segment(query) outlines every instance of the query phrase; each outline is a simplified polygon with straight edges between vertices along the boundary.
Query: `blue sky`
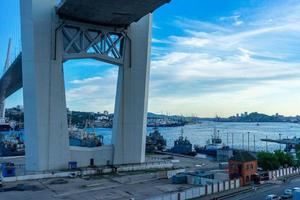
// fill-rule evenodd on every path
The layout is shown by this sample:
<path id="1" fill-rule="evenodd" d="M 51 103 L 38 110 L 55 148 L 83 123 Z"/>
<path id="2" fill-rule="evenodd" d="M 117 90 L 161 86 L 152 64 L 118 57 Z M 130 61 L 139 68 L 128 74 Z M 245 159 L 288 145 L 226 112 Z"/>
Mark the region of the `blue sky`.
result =
<path id="1" fill-rule="evenodd" d="M 211 0 L 204 1 L 193 0 L 174 0 L 158 10 L 154 15 L 149 110 L 153 112 L 205 116 L 212 116 L 216 115 L 227 116 L 246 111 L 250 112 L 255 111 L 273 114 L 277 112 L 287 115 L 295 115 L 300 114 L 299 104 L 300 100 L 300 40 L 300 2 L 296 0 Z M 75 110 L 94 111 L 113 110 L 117 73 L 117 67 L 90 60 L 70 61 L 64 64 L 67 101 L 68 107 Z M 19 41 L 18 27 L 19 21 L 18 0 L 11 0 L 2 4 L 0 15 L 0 65 L 3 66 L 8 38 L 12 37 L 14 41 Z M 22 94 L 21 90 L 7 100 L 8 106 L 22 104 Z M 15 52 L 19 47 L 18 42 L 15 42 Z"/>

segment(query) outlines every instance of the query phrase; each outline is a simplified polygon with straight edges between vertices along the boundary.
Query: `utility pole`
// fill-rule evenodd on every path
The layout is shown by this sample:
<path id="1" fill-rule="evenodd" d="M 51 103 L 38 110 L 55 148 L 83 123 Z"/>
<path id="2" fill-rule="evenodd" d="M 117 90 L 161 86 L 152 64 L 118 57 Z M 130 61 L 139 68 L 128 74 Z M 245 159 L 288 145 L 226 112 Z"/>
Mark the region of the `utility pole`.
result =
<path id="1" fill-rule="evenodd" d="M 256 144 L 255 141 L 256 143 L 255 138 L 255 133 L 253 136 L 254 148 L 254 152 L 256 152 Z"/>
<path id="2" fill-rule="evenodd" d="M 242 150 L 244 150 L 244 133 L 242 133 Z"/>
<path id="3" fill-rule="evenodd" d="M 268 137 L 266 135 L 266 152 L 268 152 L 268 142 L 267 141 Z"/>
<path id="4" fill-rule="evenodd" d="M 227 131 L 227 146 L 229 146 L 229 133 Z"/>
<path id="5" fill-rule="evenodd" d="M 234 139 L 233 136 L 234 138 L 234 133 L 232 131 L 232 150 L 233 148 L 234 143 Z"/>
<path id="6" fill-rule="evenodd" d="M 246 133 L 248 134 L 248 151 L 250 151 L 250 132 Z"/>
<path id="7" fill-rule="evenodd" d="M 281 141 L 281 135 L 283 134 L 279 133 L 279 140 Z M 281 150 L 281 142 L 280 143 L 280 152 Z"/>

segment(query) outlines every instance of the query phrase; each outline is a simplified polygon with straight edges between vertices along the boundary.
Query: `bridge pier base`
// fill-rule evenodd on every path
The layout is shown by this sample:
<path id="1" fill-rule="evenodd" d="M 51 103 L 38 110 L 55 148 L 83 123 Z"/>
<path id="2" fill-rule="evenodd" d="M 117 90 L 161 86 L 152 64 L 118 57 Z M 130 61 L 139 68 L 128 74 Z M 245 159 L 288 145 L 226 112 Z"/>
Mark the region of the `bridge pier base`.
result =
<path id="1" fill-rule="evenodd" d="M 61 48 L 57 48 L 57 52 L 56 60 L 53 60 L 53 33 L 55 26 L 55 0 L 20 0 L 21 10 L 22 58 L 23 87 L 25 130 L 25 137 L 26 169 L 30 171 L 39 171 L 61 169 L 66 168 L 70 157 L 67 124 L 67 116 L 62 61 Z M 58 46 L 62 44 L 62 40 L 58 38 L 56 42 Z"/>
<path id="2" fill-rule="evenodd" d="M 65 169 L 71 159 L 67 125 L 67 113 L 64 83 L 63 60 L 70 49 L 66 47 L 62 29 L 57 26 L 55 8 L 56 0 L 20 0 L 21 10 L 22 61 L 23 91 L 24 104 L 26 169 L 29 171 L 44 171 Z M 117 53 L 116 44 L 112 43 L 110 48 L 106 51 L 113 49 L 113 53 L 123 55 L 114 60 L 122 63 L 119 69 L 113 129 L 113 164 L 120 164 L 141 163 L 145 161 L 145 150 L 149 80 L 152 25 L 152 15 L 150 14 L 131 24 L 126 32 L 122 32 L 122 37 L 127 34 L 124 46 L 121 44 L 122 49 Z M 83 52 L 84 45 L 74 49 L 80 49 L 75 56 L 88 56 L 88 52 Z M 98 57 L 108 59 L 109 53 L 98 55 Z M 69 46 L 72 46 L 74 41 L 70 41 Z M 73 48 L 71 52 L 74 57 Z M 98 47 L 93 47 L 100 51 Z M 81 35 L 86 37 L 85 33 Z"/>
<path id="3" fill-rule="evenodd" d="M 120 66 L 118 78 L 116 99 L 115 104 L 115 111 L 113 128 L 114 164 L 141 163 L 145 161 L 145 152 L 146 134 L 147 116 L 148 94 L 149 82 L 150 60 L 152 25 L 152 15 L 150 14 L 130 26 L 128 30 L 128 35 L 130 39 L 126 41 L 125 60 L 124 66 Z"/>

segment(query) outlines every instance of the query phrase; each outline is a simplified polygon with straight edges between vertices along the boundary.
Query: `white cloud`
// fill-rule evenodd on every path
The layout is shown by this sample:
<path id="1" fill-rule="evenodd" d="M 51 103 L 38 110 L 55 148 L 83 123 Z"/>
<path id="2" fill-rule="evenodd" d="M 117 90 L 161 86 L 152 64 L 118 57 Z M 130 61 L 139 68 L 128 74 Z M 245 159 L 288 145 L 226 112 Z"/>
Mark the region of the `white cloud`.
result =
<path id="1" fill-rule="evenodd" d="M 258 14 L 255 20 L 247 21 L 236 12 L 233 16 L 220 18 L 222 22 L 226 21 L 231 22 L 227 25 L 182 18 L 177 18 L 175 23 L 177 27 L 183 30 L 184 34 L 174 34 L 166 38 L 153 38 L 154 47 L 152 49 L 152 55 L 149 111 L 159 112 L 163 111 L 178 114 L 187 114 L 196 113 L 201 116 L 213 116 L 217 114 L 225 116 L 244 111 L 259 111 L 271 114 L 278 112 L 288 114 L 298 114 L 295 109 L 300 99 L 300 94 L 295 93 L 300 87 L 300 58 L 296 59 L 300 49 L 300 26 L 297 20 L 300 14 L 291 11 L 283 16 L 272 10 L 273 14 L 266 15 Z M 76 109 L 86 108 L 90 110 L 113 110 L 116 87 L 117 71 L 112 69 L 111 73 L 80 80 L 74 80 L 70 82 L 77 87 L 67 91 L 68 102 Z M 94 63 L 90 63 L 91 66 L 99 66 Z"/>
<path id="2" fill-rule="evenodd" d="M 236 26 L 241 26 L 239 25 L 245 24 L 243 23 L 245 22 L 240 19 L 241 15 L 237 13 L 236 14 L 228 17 L 220 17 L 221 22 L 222 21 L 226 21 L 225 22 L 227 21 L 231 23 Z"/>
<path id="3" fill-rule="evenodd" d="M 68 88 L 66 93 L 67 103 L 68 107 L 73 110 L 97 111 L 109 110 L 111 113 L 114 109 L 114 102 L 116 90 L 117 78 L 118 71 L 117 68 L 112 68 L 112 69 L 105 71 L 101 77 L 99 76 L 90 77 L 85 79 L 79 80 L 74 80 L 69 82 L 75 85 L 75 87 Z"/>
<path id="4" fill-rule="evenodd" d="M 288 114 L 299 114 L 296 108 L 300 98 L 300 94 L 295 93 L 300 87 L 300 60 L 298 56 L 300 51 L 300 17 L 299 10 L 290 8 L 288 12 L 277 13 L 272 9 L 273 14 L 256 14 L 260 17 L 251 21 L 244 21 L 239 14 L 225 18 L 219 19 L 223 21 L 230 20 L 232 25 L 227 26 L 182 18 L 176 20 L 176 25 L 185 31 L 185 35 L 175 34 L 169 36 L 170 44 L 168 48 L 168 53 L 163 53 L 152 61 L 150 100 L 150 110 L 158 112 L 164 111 L 174 113 L 197 113 L 203 116 L 219 114 L 228 115 L 244 111 L 259 111 L 271 114 L 278 112 Z M 236 25 L 243 25 L 237 29 Z M 300 4 L 294 6 L 300 8 Z"/>
<path id="5" fill-rule="evenodd" d="M 102 77 L 98 76 L 93 77 L 84 79 L 78 79 L 70 81 L 70 83 L 75 84 L 83 84 L 92 83 L 96 81 L 102 80 Z"/>
<path id="6" fill-rule="evenodd" d="M 162 28 L 157 25 L 158 24 L 153 23 L 152 28 L 156 29 L 160 29 Z"/>
<path id="7" fill-rule="evenodd" d="M 184 29 L 201 30 L 207 31 L 210 32 L 231 32 L 232 30 L 223 26 L 222 26 L 212 23 L 204 21 L 191 19 L 183 18 L 178 18 L 175 22 L 177 25 L 178 26 Z"/>
<path id="8" fill-rule="evenodd" d="M 164 40 L 153 38 L 152 39 L 152 43 L 166 44 L 170 44 L 170 41 L 168 40 Z"/>

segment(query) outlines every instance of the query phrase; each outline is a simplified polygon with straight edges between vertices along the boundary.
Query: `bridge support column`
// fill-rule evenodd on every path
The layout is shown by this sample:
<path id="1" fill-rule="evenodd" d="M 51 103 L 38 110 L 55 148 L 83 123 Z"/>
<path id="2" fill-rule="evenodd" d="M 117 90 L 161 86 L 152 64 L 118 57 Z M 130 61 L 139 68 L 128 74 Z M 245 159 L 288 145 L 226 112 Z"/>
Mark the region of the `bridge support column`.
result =
<path id="1" fill-rule="evenodd" d="M 62 53 L 59 46 L 62 45 L 62 41 L 59 37 L 56 42 L 57 48 L 57 56 L 53 56 L 54 39 L 53 35 L 55 27 L 55 8 L 56 0 L 20 0 L 21 10 L 22 55 L 23 85 L 23 91 L 25 120 L 26 170 L 33 171 L 52 170 L 57 169 L 66 168 L 70 156 L 68 140 L 67 126 L 66 105 L 64 83 L 62 63 Z"/>
<path id="2" fill-rule="evenodd" d="M 115 106 L 115 111 L 113 129 L 114 161 L 114 164 L 139 163 L 144 162 L 145 158 L 146 127 L 148 98 L 149 79 L 151 42 L 152 26 L 152 17 L 150 13 L 137 22 L 130 25 L 128 32 L 130 40 L 127 40 L 125 48 L 125 65 L 119 67 L 119 71 L 117 87 L 117 92 Z"/>

